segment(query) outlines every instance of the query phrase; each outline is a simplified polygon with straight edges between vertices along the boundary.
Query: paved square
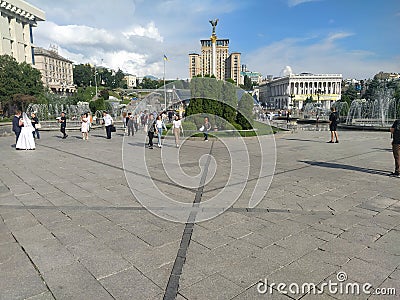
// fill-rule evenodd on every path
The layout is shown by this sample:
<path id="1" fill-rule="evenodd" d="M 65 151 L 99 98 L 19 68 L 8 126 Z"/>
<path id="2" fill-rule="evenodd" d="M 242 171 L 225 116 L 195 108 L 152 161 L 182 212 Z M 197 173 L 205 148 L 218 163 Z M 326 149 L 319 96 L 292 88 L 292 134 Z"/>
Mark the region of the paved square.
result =
<path id="1" fill-rule="evenodd" d="M 328 133 L 323 131 L 304 131 L 276 136 L 277 162 L 272 183 L 261 203 L 255 209 L 248 209 L 246 205 L 256 181 L 260 155 L 250 155 L 250 175 L 233 174 L 237 179 L 246 181 L 248 185 L 234 205 L 218 217 L 199 223 L 175 223 L 158 217 L 144 208 L 135 196 L 150 194 L 141 168 L 130 170 L 137 180 L 128 184 L 122 150 L 141 153 L 143 134 L 125 138 L 119 133 L 107 141 L 102 130 L 91 131 L 89 142 L 82 141 L 79 133 L 73 133 L 65 140 L 60 139 L 57 132 L 42 132 L 36 151 L 17 151 L 11 147 L 14 140 L 12 136 L 0 138 L 1 160 L 0 189 L 0 299 L 317 299 L 397 299 L 400 292 L 400 178 L 388 177 L 394 166 L 390 145 L 390 133 L 341 131 L 339 144 L 327 144 Z M 187 140 L 179 152 L 183 170 L 188 174 L 195 175 L 203 172 L 198 161 L 202 155 L 212 153 L 218 165 L 214 177 L 201 190 L 175 184 L 162 167 L 159 158 L 160 149 L 146 150 L 147 166 L 158 189 L 178 201 L 190 204 L 210 199 L 225 187 L 230 173 L 229 153 L 223 143 L 216 141 Z M 301 293 L 280 294 L 276 288 L 279 283 L 292 284 L 314 283 L 321 290 L 329 280 L 338 284 L 338 272 L 345 272 L 348 283 L 371 284 L 371 292 L 384 288 L 396 288 L 397 295 L 349 295 L 327 292 L 316 295 Z M 256 147 L 255 138 L 245 138 L 248 148 Z M 256 288 L 267 288 L 268 293 L 260 294 Z M 169 137 L 165 142 L 165 147 L 174 146 Z M 160 211 L 168 213 L 163 207 L 155 207 Z M 264 153 L 268 161 L 270 153 Z"/>

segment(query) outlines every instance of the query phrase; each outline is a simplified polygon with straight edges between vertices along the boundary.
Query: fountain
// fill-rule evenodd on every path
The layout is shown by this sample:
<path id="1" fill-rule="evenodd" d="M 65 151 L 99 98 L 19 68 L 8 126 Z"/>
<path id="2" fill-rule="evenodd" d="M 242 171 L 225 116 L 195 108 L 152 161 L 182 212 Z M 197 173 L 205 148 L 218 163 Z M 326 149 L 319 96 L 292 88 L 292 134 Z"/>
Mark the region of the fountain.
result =
<path id="1" fill-rule="evenodd" d="M 65 112 L 67 116 L 71 119 L 79 118 L 83 113 L 90 112 L 89 103 L 87 102 L 79 102 L 75 105 L 67 104 L 29 104 L 27 111 L 26 111 L 28 115 L 33 112 L 36 112 L 37 116 L 40 120 L 46 120 L 55 118 L 61 114 L 61 112 Z"/>
<path id="2" fill-rule="evenodd" d="M 34 111 L 42 124 L 42 130 L 47 128 L 48 129 L 57 127 L 58 129 L 59 125 L 54 118 L 60 116 L 61 112 L 65 112 L 69 119 L 68 123 L 68 127 L 74 127 L 79 128 L 81 124 L 80 117 L 83 113 L 90 112 L 89 103 L 85 102 L 79 102 L 75 105 L 69 104 L 57 104 L 59 103 L 51 104 L 29 104 L 29 105 L 26 111 L 29 116 Z"/>
<path id="3" fill-rule="evenodd" d="M 375 99 L 368 100 L 364 99 L 357 99 L 352 101 L 346 120 L 346 127 L 366 127 L 378 129 L 386 129 L 390 127 L 397 118 L 397 112 L 396 101 L 393 95 L 394 93 L 393 89 L 389 89 L 379 88 L 374 96 Z"/>

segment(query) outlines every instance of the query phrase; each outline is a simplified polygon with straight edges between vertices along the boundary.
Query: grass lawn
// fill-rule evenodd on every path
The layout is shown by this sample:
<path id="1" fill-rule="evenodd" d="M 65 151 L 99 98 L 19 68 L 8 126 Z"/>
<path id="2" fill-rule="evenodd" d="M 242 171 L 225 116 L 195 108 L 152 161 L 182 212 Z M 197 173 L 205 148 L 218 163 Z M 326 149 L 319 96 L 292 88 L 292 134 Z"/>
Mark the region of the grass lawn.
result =
<path id="1" fill-rule="evenodd" d="M 281 131 L 281 129 L 271 126 L 267 124 L 256 121 L 253 122 L 254 130 L 250 130 L 246 131 L 243 130 L 239 131 L 215 131 L 209 132 L 209 137 L 238 137 L 239 135 L 243 137 L 250 137 L 258 135 L 258 136 L 265 135 L 273 134 L 277 132 Z M 185 136 L 198 137 L 203 137 L 203 133 L 198 131 L 190 130 L 185 130 L 185 128 L 183 125 Z M 172 124 L 167 124 L 167 129 L 171 131 L 168 132 L 169 137 L 173 135 L 171 130 Z M 163 131 L 163 135 L 166 135 L 167 131 Z"/>

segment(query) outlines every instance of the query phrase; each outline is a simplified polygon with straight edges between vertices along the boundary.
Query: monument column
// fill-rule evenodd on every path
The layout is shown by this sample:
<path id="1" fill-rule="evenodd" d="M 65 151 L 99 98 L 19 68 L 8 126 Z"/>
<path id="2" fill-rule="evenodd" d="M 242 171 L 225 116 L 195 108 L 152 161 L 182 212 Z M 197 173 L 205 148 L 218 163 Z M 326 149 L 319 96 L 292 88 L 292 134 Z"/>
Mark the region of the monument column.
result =
<path id="1" fill-rule="evenodd" d="M 209 21 L 213 28 L 212 33 L 211 39 L 212 47 L 211 69 L 211 75 L 214 75 L 217 79 L 217 60 L 216 47 L 216 43 L 217 37 L 215 31 L 219 19 L 214 19 L 216 20 L 211 20 Z"/>
<path id="2" fill-rule="evenodd" d="M 214 33 L 211 37 L 212 47 L 212 75 L 214 75 L 217 79 L 217 70 L 216 72 L 217 66 L 217 61 L 216 46 L 216 42 L 217 38 L 215 34 Z"/>

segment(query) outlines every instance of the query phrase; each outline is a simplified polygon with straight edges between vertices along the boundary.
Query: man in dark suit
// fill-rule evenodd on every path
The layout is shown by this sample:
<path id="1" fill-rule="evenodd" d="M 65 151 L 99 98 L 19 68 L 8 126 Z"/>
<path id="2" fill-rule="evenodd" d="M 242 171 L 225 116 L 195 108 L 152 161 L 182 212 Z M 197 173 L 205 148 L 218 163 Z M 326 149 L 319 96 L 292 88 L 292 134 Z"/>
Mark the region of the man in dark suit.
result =
<path id="1" fill-rule="evenodd" d="M 22 125 L 21 116 L 21 112 L 20 110 L 16 110 L 12 122 L 12 131 L 15 133 L 16 137 L 16 143 L 17 143 L 21 130 Z"/>

